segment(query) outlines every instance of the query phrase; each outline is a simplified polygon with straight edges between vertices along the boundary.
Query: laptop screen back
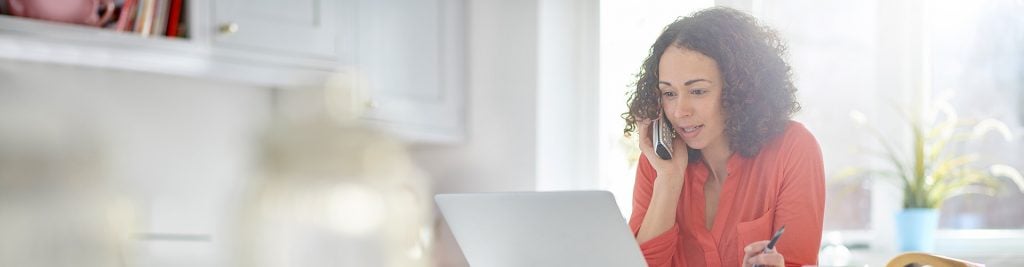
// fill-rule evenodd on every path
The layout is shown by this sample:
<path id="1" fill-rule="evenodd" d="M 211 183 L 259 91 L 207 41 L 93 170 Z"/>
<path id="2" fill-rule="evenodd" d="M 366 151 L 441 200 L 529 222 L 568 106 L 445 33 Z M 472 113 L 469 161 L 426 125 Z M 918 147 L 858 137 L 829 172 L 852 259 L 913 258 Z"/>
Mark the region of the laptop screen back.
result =
<path id="1" fill-rule="evenodd" d="M 633 235 L 617 207 L 612 194 L 606 191 L 566 191 L 562 192 L 520 192 L 498 193 L 440 194 L 435 198 L 469 264 L 474 266 L 647 266 Z"/>

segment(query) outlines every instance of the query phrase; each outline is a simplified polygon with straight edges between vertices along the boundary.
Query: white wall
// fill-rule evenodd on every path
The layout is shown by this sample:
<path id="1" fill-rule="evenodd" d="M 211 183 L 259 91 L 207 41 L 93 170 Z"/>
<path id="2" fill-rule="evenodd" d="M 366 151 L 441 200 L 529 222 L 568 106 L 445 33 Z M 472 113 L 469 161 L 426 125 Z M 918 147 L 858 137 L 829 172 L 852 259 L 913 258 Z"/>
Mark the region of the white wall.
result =
<path id="1" fill-rule="evenodd" d="M 535 189 L 537 163 L 536 159 L 537 103 L 538 5 L 536 1 L 467 1 L 467 45 L 466 118 L 467 137 L 465 143 L 451 146 L 422 146 L 413 148 L 414 155 L 424 168 L 433 175 L 435 191 L 439 193 L 478 191 L 527 191 Z M 439 266 L 466 266 L 464 258 L 452 238 L 446 224 L 439 218 L 440 226 L 438 255 Z"/>
<path id="2" fill-rule="evenodd" d="M 599 83 L 599 2 L 590 0 L 540 0 L 539 5 L 538 29 L 537 104 L 537 190 L 546 191 L 554 190 L 593 189 L 598 187 L 598 163 L 599 137 L 598 133 Z"/>
<path id="3" fill-rule="evenodd" d="M 535 155 L 537 64 L 537 3 L 532 1 L 470 1 L 467 8 L 468 76 L 466 92 L 466 115 L 467 137 L 465 143 L 453 145 L 437 146 L 428 145 L 415 147 L 413 151 L 423 167 L 435 176 L 435 192 L 534 190 L 535 183 Z"/>

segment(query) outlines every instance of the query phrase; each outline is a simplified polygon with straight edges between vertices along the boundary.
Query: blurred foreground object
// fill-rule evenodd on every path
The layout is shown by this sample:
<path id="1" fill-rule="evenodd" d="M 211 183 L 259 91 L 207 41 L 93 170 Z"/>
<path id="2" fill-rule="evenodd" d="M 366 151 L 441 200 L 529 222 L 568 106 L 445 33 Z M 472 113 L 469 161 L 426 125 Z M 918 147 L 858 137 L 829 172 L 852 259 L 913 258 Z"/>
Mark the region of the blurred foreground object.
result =
<path id="1" fill-rule="evenodd" d="M 941 267 L 980 267 L 985 265 L 942 256 L 925 253 L 913 252 L 901 254 L 895 257 L 888 262 L 886 266 L 889 267 L 924 266 Z"/>
<path id="2" fill-rule="evenodd" d="M 135 214 L 130 202 L 116 194 L 106 176 L 101 149 L 90 136 L 81 122 L 26 112 L 0 112 L 0 266 L 80 267 L 99 266 L 132 266 L 132 234 L 134 230 Z"/>
<path id="3" fill-rule="evenodd" d="M 850 265 L 851 253 L 847 247 L 843 243 L 843 239 L 841 233 L 837 231 L 832 231 L 825 234 L 825 243 L 819 251 L 819 266 L 846 266 Z"/>
<path id="4" fill-rule="evenodd" d="M 247 186 L 238 223 L 239 266 L 427 266 L 431 263 L 433 231 L 433 207 L 430 200 L 429 180 L 423 171 L 416 167 L 403 145 L 393 138 L 360 125 L 351 114 L 327 116 L 326 107 L 313 116 L 285 116 L 272 126 L 264 140 L 261 167 L 262 174 Z M 308 110 L 317 104 L 284 99 L 280 103 L 291 103 L 300 109 Z M 330 97 L 311 97 L 306 99 L 313 102 Z"/>

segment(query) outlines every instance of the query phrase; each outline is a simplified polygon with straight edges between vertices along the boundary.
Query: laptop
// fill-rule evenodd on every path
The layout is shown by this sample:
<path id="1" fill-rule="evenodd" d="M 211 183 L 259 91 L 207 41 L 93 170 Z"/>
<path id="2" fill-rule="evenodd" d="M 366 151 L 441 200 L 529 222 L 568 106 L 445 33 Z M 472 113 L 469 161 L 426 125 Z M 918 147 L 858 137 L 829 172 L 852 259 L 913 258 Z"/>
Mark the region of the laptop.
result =
<path id="1" fill-rule="evenodd" d="M 646 266 L 646 262 L 632 233 L 617 207 L 612 194 L 606 191 L 563 191 L 559 192 L 517 192 L 495 193 L 440 194 L 435 199 L 455 238 L 470 265 L 476 267 L 509 266 Z"/>

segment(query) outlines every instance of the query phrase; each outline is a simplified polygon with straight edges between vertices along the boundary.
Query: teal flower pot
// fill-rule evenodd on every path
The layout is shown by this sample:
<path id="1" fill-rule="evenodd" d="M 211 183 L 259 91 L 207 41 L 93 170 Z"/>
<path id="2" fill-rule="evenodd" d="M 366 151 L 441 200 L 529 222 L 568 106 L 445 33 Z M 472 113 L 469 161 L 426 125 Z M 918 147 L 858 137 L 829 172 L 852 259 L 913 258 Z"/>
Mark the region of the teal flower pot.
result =
<path id="1" fill-rule="evenodd" d="M 939 214 L 937 209 L 915 208 L 908 208 L 898 213 L 896 217 L 897 229 L 897 236 L 900 250 L 905 252 L 909 251 L 934 252 L 935 236 L 938 225 Z"/>

